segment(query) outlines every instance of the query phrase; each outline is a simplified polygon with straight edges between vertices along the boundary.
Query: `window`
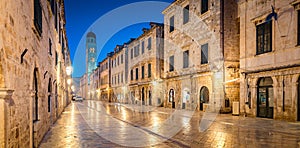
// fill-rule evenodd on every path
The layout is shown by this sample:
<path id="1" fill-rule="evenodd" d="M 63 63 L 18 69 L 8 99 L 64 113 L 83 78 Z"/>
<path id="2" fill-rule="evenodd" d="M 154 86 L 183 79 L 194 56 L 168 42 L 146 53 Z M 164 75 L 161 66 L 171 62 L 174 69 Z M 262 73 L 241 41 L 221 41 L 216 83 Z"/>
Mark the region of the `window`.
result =
<path id="1" fill-rule="evenodd" d="M 133 70 L 131 70 L 131 82 L 133 79 Z"/>
<path id="2" fill-rule="evenodd" d="M 151 72 L 152 74 L 151 69 L 151 64 L 149 62 L 148 67 L 148 78 L 152 77 L 151 76 Z"/>
<path id="3" fill-rule="evenodd" d="M 117 61 L 117 65 L 119 65 L 119 57 L 118 55 Z"/>
<path id="4" fill-rule="evenodd" d="M 138 80 L 138 68 L 136 68 L 135 70 L 136 74 L 135 72 L 136 76 L 136 80 Z"/>
<path id="5" fill-rule="evenodd" d="M 169 72 L 175 71 L 174 70 L 174 56 L 170 56 L 169 59 Z"/>
<path id="6" fill-rule="evenodd" d="M 123 73 L 122 71 L 121 78 L 121 83 L 123 83 Z"/>
<path id="7" fill-rule="evenodd" d="M 118 85 L 120 82 L 120 77 L 118 73 Z"/>
<path id="8" fill-rule="evenodd" d="M 121 64 L 123 64 L 123 54 L 121 54 Z"/>
<path id="9" fill-rule="evenodd" d="M 59 28 L 58 25 L 58 14 L 57 10 L 58 8 L 56 3 L 56 1 L 54 5 L 55 9 L 55 15 L 54 13 L 55 17 L 55 25 L 54 23 L 55 27 L 55 28 L 58 34 L 59 29 L 58 31 Z M 57 0 L 53 0 L 55 1 Z"/>
<path id="10" fill-rule="evenodd" d="M 184 6 L 183 13 L 183 24 L 186 24 L 189 20 L 189 6 L 188 4 L 185 8 Z"/>
<path id="11" fill-rule="evenodd" d="M 35 27 L 40 35 L 41 35 L 42 31 L 42 9 L 41 5 L 40 0 L 34 0 L 34 23 Z"/>
<path id="12" fill-rule="evenodd" d="M 139 45 L 138 45 L 134 47 L 134 57 L 140 56 L 139 55 Z"/>
<path id="13" fill-rule="evenodd" d="M 143 55 L 144 51 L 144 41 L 142 41 L 142 46 L 141 44 L 142 48 L 141 46 L 142 50 L 141 48 L 142 52 Z"/>
<path id="14" fill-rule="evenodd" d="M 133 57 L 133 49 L 131 49 L 131 60 Z"/>
<path id="15" fill-rule="evenodd" d="M 298 30 L 297 41 L 297 45 L 300 45 L 300 10 L 298 10 Z"/>
<path id="16" fill-rule="evenodd" d="M 55 4 L 56 0 L 49 0 L 51 6 L 52 14 L 55 14 Z"/>
<path id="17" fill-rule="evenodd" d="M 35 90 L 33 105 L 33 113 L 32 111 L 33 115 L 33 122 L 38 121 L 38 71 L 36 67 L 34 70 L 34 92 Z"/>
<path id="18" fill-rule="evenodd" d="M 187 50 L 183 52 L 183 68 L 185 68 L 189 67 L 189 50 Z"/>
<path id="19" fill-rule="evenodd" d="M 148 48 L 147 46 L 148 50 L 151 50 L 151 44 L 152 40 L 150 36 L 148 39 Z"/>
<path id="20" fill-rule="evenodd" d="M 208 0 L 201 0 L 201 14 L 203 14 L 208 11 Z"/>
<path id="21" fill-rule="evenodd" d="M 169 32 L 173 32 L 174 30 L 174 17 L 173 15 L 170 19 L 170 25 Z"/>
<path id="22" fill-rule="evenodd" d="M 141 71 L 142 74 L 142 79 L 144 79 L 144 67 L 143 65 L 141 70 L 142 72 Z"/>
<path id="23" fill-rule="evenodd" d="M 208 44 L 207 43 L 201 46 L 201 64 L 207 64 L 208 62 Z"/>
<path id="24" fill-rule="evenodd" d="M 48 87 L 48 112 L 51 112 L 51 97 L 52 87 L 52 83 L 51 78 L 49 78 Z"/>
<path id="25" fill-rule="evenodd" d="M 58 54 L 56 50 L 55 52 L 55 65 L 59 64 L 58 63 Z"/>
<path id="26" fill-rule="evenodd" d="M 268 52 L 272 51 L 272 21 L 270 21 L 259 25 L 258 24 L 256 28 L 257 40 L 257 49 L 256 53 L 259 54 L 267 53 Z"/>
<path id="27" fill-rule="evenodd" d="M 52 42 L 50 38 L 49 39 L 49 55 L 53 56 L 52 55 Z"/>

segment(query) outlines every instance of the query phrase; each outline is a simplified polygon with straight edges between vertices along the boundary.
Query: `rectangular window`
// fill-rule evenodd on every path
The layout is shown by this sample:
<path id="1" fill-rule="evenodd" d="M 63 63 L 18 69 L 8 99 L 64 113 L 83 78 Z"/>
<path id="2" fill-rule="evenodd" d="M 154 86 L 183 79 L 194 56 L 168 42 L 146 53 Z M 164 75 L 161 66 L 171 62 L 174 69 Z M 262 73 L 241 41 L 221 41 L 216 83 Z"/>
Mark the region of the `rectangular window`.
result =
<path id="1" fill-rule="evenodd" d="M 173 32 L 174 30 L 174 17 L 173 15 L 170 19 L 170 25 L 169 32 Z"/>
<path id="2" fill-rule="evenodd" d="M 298 29 L 297 27 L 298 31 L 297 40 L 297 45 L 300 45 L 300 10 L 298 10 Z"/>
<path id="3" fill-rule="evenodd" d="M 120 77 L 118 73 L 118 85 L 120 82 Z"/>
<path id="4" fill-rule="evenodd" d="M 174 56 L 170 56 L 169 59 L 169 72 L 175 71 L 174 70 Z"/>
<path id="5" fill-rule="evenodd" d="M 187 50 L 183 52 L 183 68 L 185 68 L 189 67 L 189 50 Z"/>
<path id="6" fill-rule="evenodd" d="M 259 54 L 267 53 L 272 51 L 272 21 L 270 21 L 256 26 L 256 35 L 257 49 L 256 53 Z"/>
<path id="7" fill-rule="evenodd" d="M 189 20 L 189 6 L 188 4 L 185 8 L 184 6 L 183 13 L 183 24 L 186 24 Z"/>
<path id="8" fill-rule="evenodd" d="M 131 60 L 133 57 L 133 49 L 131 47 Z"/>
<path id="9" fill-rule="evenodd" d="M 136 80 L 138 80 L 138 68 L 136 68 L 135 70 L 136 74 L 135 72 L 136 76 Z"/>
<path id="10" fill-rule="evenodd" d="M 208 11 L 208 0 L 201 0 L 201 14 L 203 14 Z"/>
<path id="11" fill-rule="evenodd" d="M 203 45 L 201 45 L 201 64 L 207 64 L 208 62 L 208 44 L 207 43 Z"/>
<path id="12" fill-rule="evenodd" d="M 151 50 L 151 48 L 152 44 L 151 46 L 152 42 L 151 44 L 152 40 L 150 36 L 148 39 L 148 47 L 147 45 L 148 50 Z"/>
<path id="13" fill-rule="evenodd" d="M 123 54 L 121 54 L 121 64 L 123 64 Z"/>
<path id="14" fill-rule="evenodd" d="M 59 64 L 58 63 L 58 54 L 56 50 L 55 52 L 55 65 Z"/>
<path id="15" fill-rule="evenodd" d="M 50 38 L 49 39 L 49 55 L 53 56 L 52 55 L 52 42 Z"/>
<path id="16" fill-rule="evenodd" d="M 121 83 L 123 83 L 123 73 L 122 71 L 121 78 Z"/>
<path id="17" fill-rule="evenodd" d="M 141 71 L 142 75 L 142 79 L 144 79 L 144 66 L 140 67 L 142 68 Z"/>
<path id="18" fill-rule="evenodd" d="M 49 0 L 49 2 L 51 6 L 52 14 L 55 14 L 55 4 L 56 0 Z"/>
<path id="19" fill-rule="evenodd" d="M 142 41 L 142 46 L 141 44 L 142 48 L 141 46 L 142 50 L 141 48 L 142 52 L 143 55 L 144 51 L 144 41 Z"/>
<path id="20" fill-rule="evenodd" d="M 58 14 L 57 10 L 58 12 L 58 7 L 56 1 L 54 5 L 55 9 L 55 14 L 54 12 L 55 18 L 55 23 L 54 21 L 55 28 L 58 34 L 58 28 L 59 30 L 58 25 L 58 20 L 59 22 L 58 18 Z M 55 1 L 57 0 L 53 0 Z"/>
<path id="21" fill-rule="evenodd" d="M 152 77 L 151 76 L 151 72 L 152 74 L 151 69 L 151 64 L 149 62 L 148 67 L 148 78 Z"/>
<path id="22" fill-rule="evenodd" d="M 131 70 L 131 82 L 133 79 L 133 70 Z"/>
<path id="23" fill-rule="evenodd" d="M 41 36 L 42 30 L 42 9 L 41 5 L 40 0 L 34 0 L 34 24 L 36 29 Z"/>
<path id="24" fill-rule="evenodd" d="M 117 61 L 117 65 L 119 65 L 119 57 L 118 55 Z"/>
<path id="25" fill-rule="evenodd" d="M 34 88 L 34 92 L 35 90 L 34 94 L 33 109 L 33 113 L 32 111 L 33 115 L 33 122 L 38 121 L 38 106 L 39 108 L 38 103 L 38 99 L 39 101 L 38 94 L 38 84 L 37 71 L 38 73 L 37 68 L 35 68 L 34 71 L 34 84 L 33 82 Z"/>

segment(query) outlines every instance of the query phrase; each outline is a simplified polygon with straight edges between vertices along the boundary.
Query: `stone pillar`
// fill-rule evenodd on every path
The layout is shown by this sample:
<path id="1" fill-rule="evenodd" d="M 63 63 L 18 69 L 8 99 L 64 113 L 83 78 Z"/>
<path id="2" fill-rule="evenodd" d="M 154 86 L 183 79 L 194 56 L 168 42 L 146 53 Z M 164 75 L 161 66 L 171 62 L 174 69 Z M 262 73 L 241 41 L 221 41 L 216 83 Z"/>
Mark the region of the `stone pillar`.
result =
<path id="1" fill-rule="evenodd" d="M 8 114 L 9 112 L 9 101 L 12 97 L 14 90 L 4 89 L 6 88 L 0 88 L 0 147 L 7 147 L 8 145 L 8 141 L 7 136 L 8 138 L 8 132 L 9 130 L 7 126 L 10 118 Z"/>

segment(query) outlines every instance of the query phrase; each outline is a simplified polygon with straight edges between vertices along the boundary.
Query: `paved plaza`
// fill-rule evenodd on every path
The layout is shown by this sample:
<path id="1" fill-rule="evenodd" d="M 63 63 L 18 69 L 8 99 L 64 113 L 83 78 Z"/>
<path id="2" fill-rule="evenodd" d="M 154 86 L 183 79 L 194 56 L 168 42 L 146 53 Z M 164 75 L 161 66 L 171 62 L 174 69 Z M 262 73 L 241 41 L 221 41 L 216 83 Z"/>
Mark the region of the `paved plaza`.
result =
<path id="1" fill-rule="evenodd" d="M 286 147 L 290 148 L 295 147 L 300 147 L 300 122 L 295 123 L 280 121 L 269 119 L 234 116 L 230 114 L 210 114 L 197 111 L 175 110 L 159 107 L 159 108 L 144 106 L 123 105 L 116 103 L 105 103 L 98 101 L 92 101 L 86 100 L 82 102 L 74 102 L 69 105 L 61 116 L 45 136 L 40 146 L 42 148 L 61 148 L 68 147 L 72 148 L 87 147 L 95 148 L 100 147 L 192 147 Z"/>

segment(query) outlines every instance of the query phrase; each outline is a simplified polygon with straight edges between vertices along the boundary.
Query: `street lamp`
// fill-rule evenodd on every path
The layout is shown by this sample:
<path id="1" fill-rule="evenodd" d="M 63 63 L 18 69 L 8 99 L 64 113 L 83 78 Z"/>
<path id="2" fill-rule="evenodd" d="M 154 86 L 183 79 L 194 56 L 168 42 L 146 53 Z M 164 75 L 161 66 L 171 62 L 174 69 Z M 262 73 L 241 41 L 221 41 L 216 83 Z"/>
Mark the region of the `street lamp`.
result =
<path id="1" fill-rule="evenodd" d="M 70 85 L 71 85 L 72 81 L 73 80 L 69 78 L 67 81 L 67 84 Z"/>
<path id="2" fill-rule="evenodd" d="M 70 76 L 72 72 L 72 68 L 73 67 L 70 66 L 66 67 L 66 73 L 69 77 Z"/>

